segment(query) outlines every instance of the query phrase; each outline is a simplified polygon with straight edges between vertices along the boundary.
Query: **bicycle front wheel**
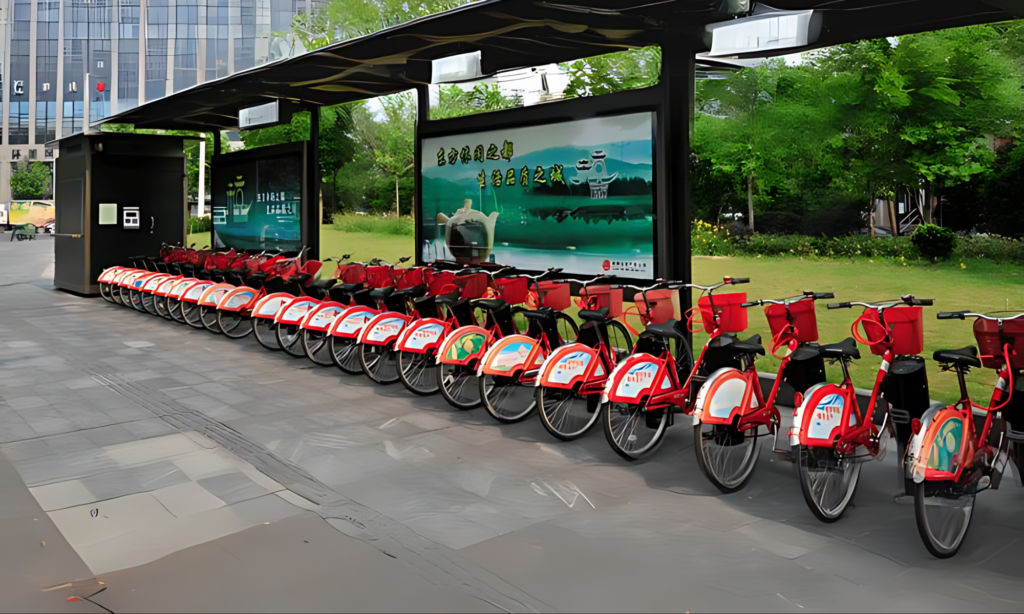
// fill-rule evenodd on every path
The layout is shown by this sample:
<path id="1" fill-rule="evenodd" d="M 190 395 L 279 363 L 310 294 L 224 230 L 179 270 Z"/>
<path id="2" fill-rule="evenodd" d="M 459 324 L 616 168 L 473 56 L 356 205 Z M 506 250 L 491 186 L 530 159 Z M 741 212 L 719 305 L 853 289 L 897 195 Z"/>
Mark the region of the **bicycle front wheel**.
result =
<path id="1" fill-rule="evenodd" d="M 857 485 L 860 471 L 860 465 L 828 448 L 801 446 L 799 452 L 798 467 L 802 492 L 806 502 L 816 517 L 823 522 L 832 523 L 839 519 L 852 499 Z"/>
<path id="2" fill-rule="evenodd" d="M 303 329 L 301 343 L 306 356 L 316 364 L 322 366 L 329 366 L 333 365 L 331 354 L 329 335 L 326 331 L 318 331 Z"/>
<path id="3" fill-rule="evenodd" d="M 436 362 L 436 356 L 431 352 L 419 353 L 400 351 L 398 357 L 399 376 L 404 386 L 413 393 L 424 396 L 436 393 L 439 389 L 436 371 L 439 367 Z"/>
<path id="4" fill-rule="evenodd" d="M 535 409 L 537 404 L 533 387 L 524 385 L 518 377 L 508 377 L 485 374 L 478 378 L 479 393 L 485 408 L 491 416 L 500 422 L 508 424 L 520 422 L 528 417 Z"/>
<path id="5" fill-rule="evenodd" d="M 968 531 L 973 514 L 976 496 L 974 492 L 961 491 L 953 482 L 923 482 L 915 484 L 915 515 L 920 535 L 926 547 L 931 554 L 940 559 L 950 558 L 957 553 Z"/>
<path id="6" fill-rule="evenodd" d="M 563 344 L 575 341 L 579 332 L 579 327 L 575 320 L 568 315 L 560 312 L 555 314 L 556 322 L 556 329 Z"/>
<path id="7" fill-rule="evenodd" d="M 253 331 L 253 322 L 252 318 L 244 315 L 240 312 L 226 311 L 217 310 L 217 320 L 220 330 L 228 337 L 232 339 L 239 339 L 245 337 Z"/>
<path id="8" fill-rule="evenodd" d="M 640 460 L 649 456 L 660 446 L 667 428 L 668 414 L 666 408 L 647 412 L 642 405 L 615 402 L 606 404 L 603 421 L 606 438 L 614 451 L 622 458 L 633 461 Z"/>
<path id="9" fill-rule="evenodd" d="M 279 351 L 282 349 L 277 339 L 276 330 L 277 324 L 273 319 L 265 318 L 253 318 L 253 329 L 254 335 L 259 343 L 268 350 L 275 351 Z"/>
<path id="10" fill-rule="evenodd" d="M 756 466 L 760 444 L 755 428 L 744 431 L 739 430 L 730 425 L 698 424 L 694 426 L 695 449 L 699 466 L 703 474 L 723 493 L 733 493 L 744 487 L 752 475 Z"/>
<path id="11" fill-rule="evenodd" d="M 278 343 L 283 350 L 291 356 L 296 358 L 305 357 L 305 352 L 302 346 L 302 329 L 296 324 L 278 324 L 276 331 L 276 335 Z"/>
<path id="12" fill-rule="evenodd" d="M 387 385 L 399 381 L 399 377 L 396 354 L 393 348 L 385 345 L 360 344 L 359 357 L 363 372 L 372 380 L 377 383 Z"/>
<path id="13" fill-rule="evenodd" d="M 538 412 L 542 425 L 551 435 L 560 440 L 567 441 L 578 439 L 587 433 L 601 416 L 600 393 L 581 395 L 569 389 L 542 387 L 538 387 L 535 394 Z"/>
<path id="14" fill-rule="evenodd" d="M 457 409 L 466 410 L 478 407 L 482 402 L 475 369 L 468 365 L 459 365 L 439 364 L 436 372 L 440 391 L 447 402 Z"/>
<path id="15" fill-rule="evenodd" d="M 332 335 L 330 339 L 330 346 L 331 358 L 334 364 L 345 373 L 351 375 L 357 375 L 362 373 L 360 354 L 360 348 L 353 338 L 340 337 Z"/>

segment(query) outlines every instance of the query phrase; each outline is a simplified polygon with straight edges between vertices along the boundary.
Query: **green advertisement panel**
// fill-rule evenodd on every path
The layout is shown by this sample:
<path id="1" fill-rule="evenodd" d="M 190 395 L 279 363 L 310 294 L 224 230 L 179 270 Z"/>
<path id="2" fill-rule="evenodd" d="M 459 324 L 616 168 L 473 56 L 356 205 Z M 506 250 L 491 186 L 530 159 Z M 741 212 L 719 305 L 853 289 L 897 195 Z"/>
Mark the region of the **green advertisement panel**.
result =
<path id="1" fill-rule="evenodd" d="M 301 150 L 253 158 L 252 152 L 246 151 L 243 159 L 232 159 L 232 153 L 216 160 L 217 170 L 213 179 L 213 194 L 212 217 L 216 248 L 234 248 L 242 250 L 255 250 L 280 249 L 286 251 L 297 251 L 302 248 L 301 227 L 301 205 L 303 174 L 303 159 Z"/>
<path id="2" fill-rule="evenodd" d="M 527 270 L 559 267 L 570 273 L 588 275 L 607 273 L 646 280 L 656 277 L 654 257 L 655 211 L 653 176 L 653 113 L 648 112 L 430 138 L 422 140 L 422 260 L 490 261 Z"/>

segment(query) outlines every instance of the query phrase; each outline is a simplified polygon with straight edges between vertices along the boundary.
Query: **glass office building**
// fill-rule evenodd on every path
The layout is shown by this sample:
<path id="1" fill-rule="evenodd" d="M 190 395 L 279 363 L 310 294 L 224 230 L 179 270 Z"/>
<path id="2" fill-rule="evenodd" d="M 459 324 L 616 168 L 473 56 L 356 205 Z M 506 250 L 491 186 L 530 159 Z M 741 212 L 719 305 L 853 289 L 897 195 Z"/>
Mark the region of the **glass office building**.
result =
<path id="1" fill-rule="evenodd" d="M 90 114 L 94 121 L 203 82 L 284 57 L 290 52 L 290 42 L 275 35 L 288 32 L 293 15 L 312 11 L 322 0 L 0 0 L 0 107 L 0 202 L 11 201 L 10 177 L 16 165 L 35 160 L 51 163 L 57 152 L 44 144 L 82 131 L 86 96 L 90 96 Z M 91 81 L 87 89 L 84 77 L 88 71 Z"/>

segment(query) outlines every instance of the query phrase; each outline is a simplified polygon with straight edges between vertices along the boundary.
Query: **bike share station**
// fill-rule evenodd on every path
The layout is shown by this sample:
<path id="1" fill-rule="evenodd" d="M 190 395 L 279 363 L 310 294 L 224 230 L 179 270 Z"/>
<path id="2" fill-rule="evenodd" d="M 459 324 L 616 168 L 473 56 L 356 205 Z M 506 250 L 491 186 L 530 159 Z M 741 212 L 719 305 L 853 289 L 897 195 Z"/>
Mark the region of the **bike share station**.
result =
<path id="1" fill-rule="evenodd" d="M 98 279 L 105 299 L 223 336 L 208 338 L 227 357 L 249 332 L 276 355 L 268 368 L 295 399 L 271 427 L 238 426 L 240 432 L 288 457 L 337 494 L 365 504 L 502 577 L 520 577 L 527 594 L 519 602 L 482 589 L 508 608 L 561 607 L 635 607 L 590 581 L 557 591 L 520 571 L 538 567 L 557 582 L 564 564 L 621 579 L 621 561 L 606 553 L 626 551 L 642 574 L 701 560 L 673 581 L 672 608 L 758 608 L 721 587 L 721 573 L 740 583 L 771 583 L 748 594 L 775 600 L 790 590 L 807 592 L 808 608 L 831 609 L 852 564 L 877 599 L 904 595 L 905 587 L 886 584 L 927 557 L 913 529 L 915 518 L 929 552 L 941 558 L 957 553 L 970 522 L 975 493 L 922 487 L 973 460 L 958 451 L 936 461 L 925 452 L 968 437 L 999 438 L 991 421 L 975 426 L 957 410 L 931 407 L 921 351 L 925 300 L 834 303 L 834 308 L 864 307 L 857 341 L 884 360 L 873 391 L 853 390 L 847 367 L 861 352 L 850 340 L 816 338 L 815 302 L 853 299 L 812 292 L 783 299 L 751 300 L 735 286 L 748 279 L 691 280 L 689 144 L 696 70 L 728 69 L 720 60 L 694 56 L 706 48 L 728 57 L 780 53 L 777 38 L 751 49 L 751 33 L 784 26 L 794 31 L 786 53 L 929 28 L 1013 18 L 1018 13 L 977 2 L 919 2 L 901 8 L 853 0 L 820 12 L 815 0 L 778 0 L 776 10 L 740 0 L 629 6 L 620 0 L 605 0 L 600 8 L 485 1 L 190 88 L 107 119 L 146 128 L 216 131 L 274 126 L 302 109 L 311 112 L 309 141 L 213 156 L 213 246 L 204 263 L 189 261 L 190 249 L 171 250 L 156 269 L 127 263 Z M 312 283 L 319 264 L 319 107 L 411 90 L 417 92 L 415 262 L 453 261 L 443 293 L 425 273 L 406 288 L 393 264 L 341 262 L 336 285 Z M 650 88 L 443 120 L 429 120 L 430 83 L 468 82 L 508 70 L 649 45 L 662 47 L 662 79 Z M 581 298 L 579 331 L 623 330 L 621 301 L 633 299 L 648 331 L 624 350 L 599 332 L 587 347 L 567 344 L 555 314 L 536 306 L 570 306 L 565 286 Z M 1010 355 L 1018 321 L 976 326 L 986 359 L 1007 385 L 1019 363 Z M 490 316 L 478 321 L 398 310 L 426 298 L 454 314 L 459 299 L 504 296 L 471 304 Z M 748 311 L 763 307 L 774 338 L 744 338 Z M 1001 438 L 981 486 L 997 485 L 1008 458 Z M 302 397 L 326 377 L 338 399 L 330 409 Z M 543 407 L 579 399 L 576 431 Z M 527 329 L 502 328 L 509 304 L 526 304 Z M 961 372 L 981 362 L 967 351 L 935 358 Z M 753 359 L 770 351 L 782 361 L 777 375 L 757 374 Z M 712 340 L 685 353 L 690 317 Z M 404 331 L 386 352 L 374 335 L 390 327 Z M 841 365 L 843 384 L 825 384 L 825 360 Z M 406 357 L 437 378 L 407 381 Z M 500 272 L 507 265 L 519 271 L 518 295 Z M 991 515 L 981 538 L 992 548 L 991 527 L 1007 517 Z M 417 352 L 412 339 L 434 339 L 433 353 Z M 212 280 L 190 277 L 204 267 L 221 271 Z M 859 481 L 858 513 L 844 516 Z M 400 381 L 417 396 L 379 385 Z M 359 316 L 356 332 L 344 332 L 349 315 Z M 929 501 L 941 512 L 928 530 Z M 1004 589 L 1012 602 L 1024 602 L 1020 590 Z M 388 355 L 400 373 L 380 371 Z M 899 467 L 909 445 L 912 466 Z M 176 326 L 149 318 L 146 326 Z M 971 560 L 988 555 L 971 546 Z M 893 495 L 916 506 L 893 505 Z M 997 388 L 992 404 L 1006 403 Z M 749 562 L 737 570 L 736 553 Z"/>

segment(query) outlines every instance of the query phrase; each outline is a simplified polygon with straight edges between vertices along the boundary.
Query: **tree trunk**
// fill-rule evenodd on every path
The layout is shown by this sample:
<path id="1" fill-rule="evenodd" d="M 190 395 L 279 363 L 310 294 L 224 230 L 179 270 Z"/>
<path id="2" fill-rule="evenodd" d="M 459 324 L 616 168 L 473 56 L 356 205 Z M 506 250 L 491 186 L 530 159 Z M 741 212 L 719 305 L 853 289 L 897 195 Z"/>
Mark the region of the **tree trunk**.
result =
<path id="1" fill-rule="evenodd" d="M 399 188 L 399 179 L 397 174 L 395 177 L 396 201 L 396 217 L 400 217 L 400 211 Z"/>
<path id="2" fill-rule="evenodd" d="M 754 211 L 753 190 L 754 176 L 752 172 L 748 176 L 748 189 L 747 193 L 748 197 L 748 226 L 751 232 L 754 232 L 755 227 L 754 224 Z"/>
<path id="3" fill-rule="evenodd" d="M 869 209 L 869 227 L 869 238 L 875 238 L 876 234 L 875 229 L 875 215 L 877 207 L 877 199 L 872 194 Z"/>
<path id="4" fill-rule="evenodd" d="M 932 203 L 933 185 L 931 181 L 926 181 L 925 195 L 922 212 L 922 222 L 928 224 L 932 224 Z"/>
<path id="5" fill-rule="evenodd" d="M 896 200 L 888 200 L 887 205 L 889 210 L 889 214 L 893 239 L 895 241 L 899 233 L 898 221 L 896 207 Z"/>

